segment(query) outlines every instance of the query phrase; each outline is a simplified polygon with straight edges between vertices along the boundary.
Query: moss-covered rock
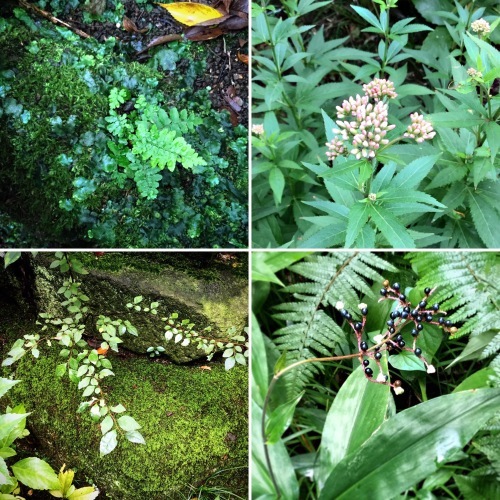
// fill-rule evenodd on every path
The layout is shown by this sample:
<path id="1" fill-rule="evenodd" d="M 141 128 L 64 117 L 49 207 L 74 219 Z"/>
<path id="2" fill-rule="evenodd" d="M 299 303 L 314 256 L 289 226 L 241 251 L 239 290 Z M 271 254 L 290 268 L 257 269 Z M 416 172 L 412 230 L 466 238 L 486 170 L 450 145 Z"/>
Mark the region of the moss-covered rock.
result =
<path id="1" fill-rule="evenodd" d="M 164 346 L 166 357 L 177 363 L 184 363 L 203 357 L 205 353 L 193 344 L 186 347 L 165 340 L 165 323 L 160 318 L 177 312 L 180 319 L 188 319 L 195 324 L 198 332 L 209 326 L 213 329 L 203 335 L 214 338 L 224 337 L 228 328 L 235 327 L 237 332 L 241 332 L 248 322 L 248 289 L 246 273 L 246 254 L 240 254 L 235 268 L 210 254 L 189 256 L 180 254 L 120 253 L 111 252 L 98 257 L 91 253 L 78 255 L 89 271 L 89 275 L 78 275 L 82 282 L 82 289 L 90 299 L 88 305 L 93 315 L 88 322 L 89 328 L 96 315 L 102 314 L 114 318 L 128 319 L 138 330 L 139 336 L 124 335 L 122 347 L 131 351 L 144 354 L 149 347 Z M 40 310 L 58 315 L 65 314 L 60 302 L 61 296 L 56 294 L 64 278 L 60 271 L 49 268 L 52 257 L 39 255 L 34 261 L 36 280 L 36 292 Z M 159 315 L 130 310 L 126 306 L 136 296 L 143 296 L 143 303 L 160 302 Z"/>
<path id="2" fill-rule="evenodd" d="M 111 356 L 115 377 L 106 378 L 106 388 L 110 402 L 116 404 L 121 403 L 142 426 L 141 431 L 146 440 L 146 445 L 133 445 L 120 438 L 118 448 L 109 455 L 99 459 L 100 430 L 87 413 L 76 413 L 80 400 L 80 391 L 65 378 L 61 380 L 55 377 L 54 371 L 59 361 L 57 354 L 58 349 L 44 347 L 38 360 L 26 355 L 16 366 L 14 377 L 23 380 L 0 401 L 0 405 L 23 403 L 31 414 L 27 424 L 35 439 L 37 456 L 46 458 L 56 470 L 64 464 L 77 470 L 79 484 L 92 481 L 101 489 L 103 498 L 118 499 L 177 499 L 186 498 L 191 486 L 207 485 L 221 487 L 245 497 L 247 488 L 248 409 L 247 398 L 247 369 L 238 366 L 226 373 L 222 364 L 212 363 L 211 370 L 154 362 L 145 358 Z M 31 332 L 32 325 L 26 323 L 3 304 L 2 342 L 0 342 L 0 356 L 4 358 L 9 345 L 22 334 Z M 9 372 L 3 368 L 2 375 L 7 376 Z"/>

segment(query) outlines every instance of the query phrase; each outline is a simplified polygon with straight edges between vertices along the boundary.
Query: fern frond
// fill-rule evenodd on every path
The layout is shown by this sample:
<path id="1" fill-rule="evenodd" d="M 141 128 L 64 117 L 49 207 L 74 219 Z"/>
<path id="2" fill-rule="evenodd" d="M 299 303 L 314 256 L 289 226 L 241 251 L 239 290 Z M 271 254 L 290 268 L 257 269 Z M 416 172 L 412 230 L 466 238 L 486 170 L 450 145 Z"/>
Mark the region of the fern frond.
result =
<path id="1" fill-rule="evenodd" d="M 461 337 L 467 335 L 476 336 L 487 331 L 500 329 L 500 312 L 498 306 L 498 286 L 500 275 L 500 265 L 498 254 L 491 252 L 423 252 L 409 254 L 408 257 L 419 278 L 417 285 L 421 288 L 439 286 L 433 296 L 433 301 L 439 302 L 443 310 L 451 311 L 449 319 L 455 324 L 459 323 L 459 329 L 454 338 Z M 500 338 L 497 334 L 485 348 L 481 355 L 482 359 L 500 352 Z"/>
<path id="2" fill-rule="evenodd" d="M 346 353 L 348 349 L 348 342 L 345 333 L 323 309 L 334 305 L 340 300 L 353 315 L 358 315 L 359 295 L 374 296 L 367 280 L 384 281 L 378 270 L 396 271 L 392 265 L 375 255 L 361 252 L 333 252 L 327 255 L 315 255 L 310 257 L 308 261 L 292 265 L 289 270 L 310 281 L 293 284 L 285 288 L 284 292 L 293 294 L 294 301 L 282 303 L 276 307 L 277 313 L 272 316 L 287 323 L 286 326 L 274 332 L 273 340 L 281 351 L 288 351 L 287 364 L 320 356 L 328 356 Z M 296 394 L 322 370 L 321 364 L 308 363 L 297 368 L 287 375 L 287 386 L 292 394 Z"/>

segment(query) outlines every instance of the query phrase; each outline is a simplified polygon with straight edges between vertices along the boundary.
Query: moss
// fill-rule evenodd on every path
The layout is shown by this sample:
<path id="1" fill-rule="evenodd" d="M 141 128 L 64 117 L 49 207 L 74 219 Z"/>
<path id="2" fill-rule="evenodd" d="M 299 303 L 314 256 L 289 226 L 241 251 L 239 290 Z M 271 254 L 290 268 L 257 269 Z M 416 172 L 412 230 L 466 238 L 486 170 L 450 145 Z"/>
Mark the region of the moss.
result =
<path id="1" fill-rule="evenodd" d="M 190 485 L 200 485 L 217 470 L 247 465 L 248 430 L 247 423 L 247 370 L 238 367 L 227 373 L 221 364 L 211 364 L 211 371 L 152 362 L 145 359 L 132 359 L 111 358 L 116 376 L 106 379 L 109 399 L 112 404 L 122 403 L 133 417 L 143 426 L 141 430 L 147 442 L 145 446 L 131 444 L 122 440 L 113 453 L 101 459 L 98 455 L 100 432 L 87 413 L 75 414 L 80 400 L 79 390 L 66 379 L 56 380 L 53 372 L 58 362 L 56 349 L 44 348 L 40 360 L 24 357 L 14 375 L 23 381 L 12 390 L 2 404 L 23 402 L 30 412 L 29 426 L 38 441 L 38 453 L 48 458 L 54 469 L 65 463 L 76 470 L 79 481 L 92 480 L 104 492 L 103 497 L 115 499 L 142 498 L 154 499 L 171 498 L 185 498 Z M 218 478 L 225 484 L 218 484 L 244 497 L 246 490 L 246 469 L 239 469 Z M 9 343 L 28 329 L 25 324 L 17 322 L 5 331 Z M 228 439 L 228 433 L 235 435 L 237 440 Z"/>

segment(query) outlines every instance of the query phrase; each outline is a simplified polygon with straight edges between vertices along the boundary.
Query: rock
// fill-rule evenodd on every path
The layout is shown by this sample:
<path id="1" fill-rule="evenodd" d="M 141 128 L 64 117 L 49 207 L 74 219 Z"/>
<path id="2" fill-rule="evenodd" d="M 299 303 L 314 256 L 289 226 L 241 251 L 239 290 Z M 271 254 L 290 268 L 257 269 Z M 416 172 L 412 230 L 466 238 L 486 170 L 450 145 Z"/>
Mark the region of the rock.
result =
<path id="1" fill-rule="evenodd" d="M 188 319 L 195 324 L 195 329 L 199 332 L 209 326 L 213 329 L 205 335 L 215 338 L 223 337 L 228 328 L 235 327 L 239 334 L 248 323 L 248 289 L 246 273 L 246 255 L 239 254 L 237 268 L 232 267 L 233 261 L 225 262 L 209 253 L 204 256 L 199 254 L 119 253 L 110 252 L 98 257 L 91 253 L 79 254 L 89 271 L 89 275 L 76 275 L 81 279 L 83 292 L 90 298 L 88 304 L 94 317 L 87 322 L 89 334 L 98 337 L 95 327 L 95 319 L 100 313 L 113 318 L 128 319 L 137 329 L 140 334 L 136 337 L 127 334 L 123 335 L 121 347 L 136 353 L 146 353 L 149 347 L 164 346 L 167 358 L 176 363 L 183 363 L 205 357 L 205 353 L 194 345 L 185 347 L 165 339 L 164 323 L 160 318 L 177 312 L 180 319 Z M 36 279 L 35 286 L 40 312 L 47 311 L 57 315 L 66 314 L 60 305 L 60 296 L 55 293 L 64 281 L 60 270 L 48 268 L 54 257 L 38 255 L 34 262 Z M 130 310 L 125 306 L 138 295 L 143 296 L 142 304 L 148 305 L 152 302 L 159 302 L 158 315 Z"/>

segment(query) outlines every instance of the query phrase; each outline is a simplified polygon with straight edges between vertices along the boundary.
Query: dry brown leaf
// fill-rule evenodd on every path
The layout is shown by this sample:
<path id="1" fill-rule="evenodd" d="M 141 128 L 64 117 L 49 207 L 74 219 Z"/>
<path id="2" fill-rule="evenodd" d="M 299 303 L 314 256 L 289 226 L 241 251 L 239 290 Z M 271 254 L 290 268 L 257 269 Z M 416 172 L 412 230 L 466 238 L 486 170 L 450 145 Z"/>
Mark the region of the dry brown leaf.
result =
<path id="1" fill-rule="evenodd" d="M 133 20 L 132 20 L 126 16 L 124 16 L 122 21 L 122 25 L 124 29 L 128 32 L 133 33 L 143 33 L 148 30 L 147 29 L 141 30 L 138 29 L 137 26 Z"/>
<path id="2" fill-rule="evenodd" d="M 211 367 L 207 366 L 200 366 L 200 369 L 203 370 L 207 370 L 211 371 L 212 370 Z"/>
<path id="3" fill-rule="evenodd" d="M 185 38 L 194 41 L 201 41 L 213 39 L 218 37 L 226 33 L 226 32 L 217 27 L 193 26 L 193 27 L 186 29 L 184 33 Z"/>
<path id="4" fill-rule="evenodd" d="M 248 55 L 244 54 L 241 54 L 239 51 L 237 55 L 237 56 L 239 60 L 243 63 L 248 65 L 249 59 Z"/>
<path id="5" fill-rule="evenodd" d="M 168 34 L 170 35 L 165 35 L 157 37 L 150 42 L 145 49 L 144 49 L 136 54 L 138 55 L 143 54 L 153 47 L 174 41 L 180 40 L 182 39 L 182 35 L 176 34 Z"/>

